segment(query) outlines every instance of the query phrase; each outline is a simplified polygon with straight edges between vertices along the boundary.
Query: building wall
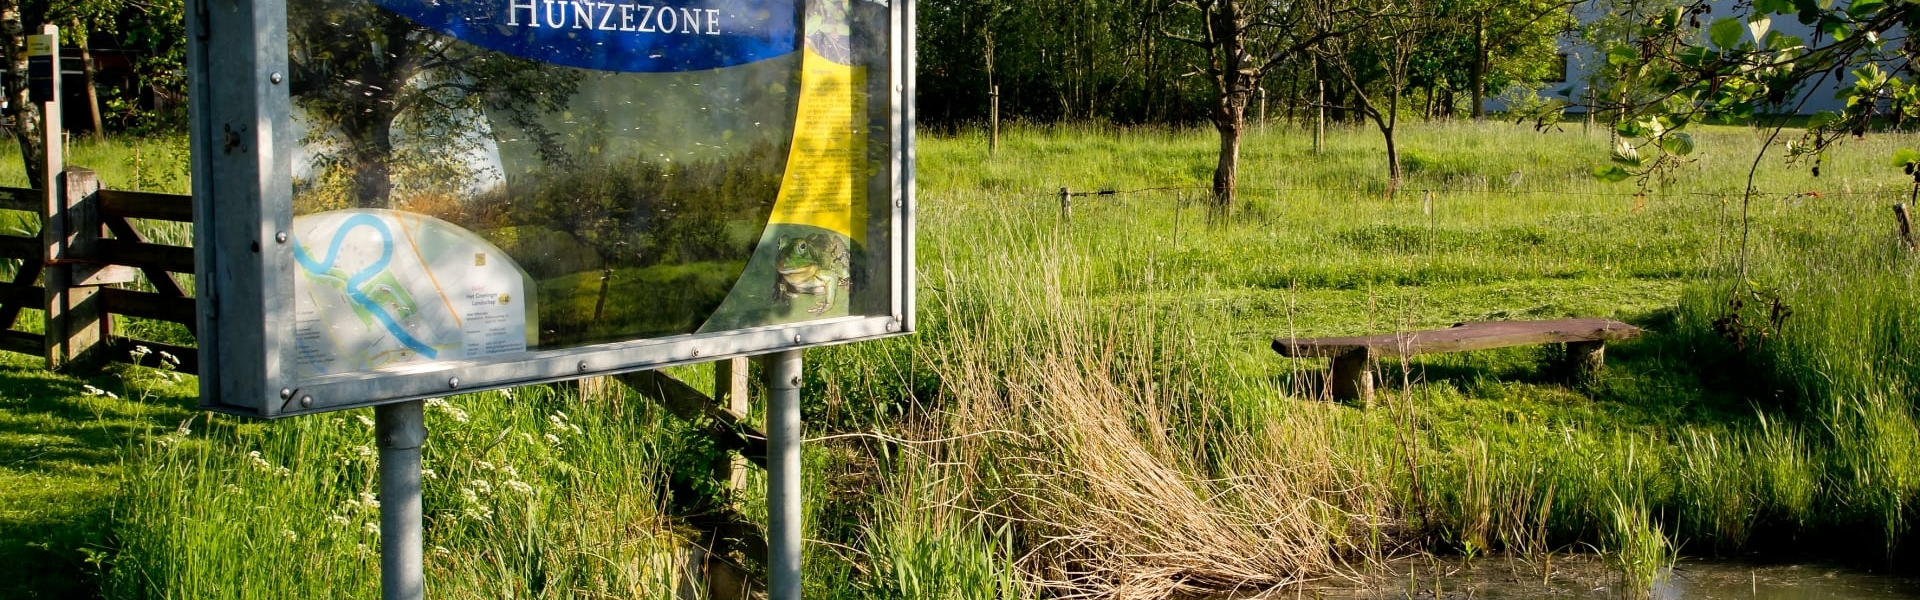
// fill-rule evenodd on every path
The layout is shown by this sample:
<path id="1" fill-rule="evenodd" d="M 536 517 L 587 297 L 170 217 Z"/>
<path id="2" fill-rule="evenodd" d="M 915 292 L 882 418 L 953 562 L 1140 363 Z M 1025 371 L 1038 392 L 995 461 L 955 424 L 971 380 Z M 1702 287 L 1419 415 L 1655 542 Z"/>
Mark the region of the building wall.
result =
<path id="1" fill-rule="evenodd" d="M 1571 104 L 1570 112 L 1580 113 L 1586 111 L 1588 88 L 1595 72 L 1605 65 L 1605 53 L 1589 45 L 1576 34 L 1570 33 L 1562 35 L 1561 47 L 1568 57 L 1564 82 L 1547 84 L 1537 91 L 1540 97 L 1561 99 Z M 1769 112 L 1795 112 L 1804 116 L 1825 111 L 1837 111 L 1845 107 L 1845 101 L 1834 98 L 1840 91 L 1851 87 L 1855 80 L 1849 73 L 1829 78 L 1818 85 L 1804 85 L 1792 100 L 1775 111 L 1763 108 Z M 1769 29 L 1813 42 L 1813 28 L 1802 24 L 1790 15 L 1775 15 Z M 1712 0 L 1711 19 L 1736 16 L 1744 22 L 1752 10 L 1735 0 Z M 1588 1 L 1575 6 L 1575 16 L 1583 24 L 1592 22 L 1602 16 L 1602 2 Z M 1496 98 L 1503 90 L 1489 90 L 1488 111 L 1505 111 L 1505 103 Z"/>

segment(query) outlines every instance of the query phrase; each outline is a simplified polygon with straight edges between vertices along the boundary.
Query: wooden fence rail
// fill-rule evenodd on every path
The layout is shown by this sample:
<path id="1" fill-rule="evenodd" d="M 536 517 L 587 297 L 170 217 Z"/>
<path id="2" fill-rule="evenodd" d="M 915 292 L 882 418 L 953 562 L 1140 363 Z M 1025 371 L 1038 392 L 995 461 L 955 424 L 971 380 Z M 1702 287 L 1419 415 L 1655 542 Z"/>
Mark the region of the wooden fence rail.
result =
<path id="1" fill-rule="evenodd" d="M 177 370 L 198 373 L 198 351 L 192 346 L 119 336 L 115 324 L 128 317 L 180 324 L 192 333 L 196 327 L 196 302 L 177 275 L 194 273 L 194 253 L 191 247 L 154 243 L 143 236 L 133 220 L 193 223 L 191 196 L 101 189 L 95 172 L 72 167 L 58 175 L 57 195 L 34 189 L 0 187 L 0 211 L 29 212 L 28 222 L 40 224 L 39 236 L 0 235 L 0 258 L 21 261 L 11 282 L 0 282 L 0 350 L 45 356 L 50 369 L 97 366 L 107 361 L 158 366 L 161 352 L 178 359 Z M 42 326 L 36 333 L 22 317 L 28 308 L 42 312 Z M 152 351 L 144 356 L 135 356 L 136 347 Z"/>

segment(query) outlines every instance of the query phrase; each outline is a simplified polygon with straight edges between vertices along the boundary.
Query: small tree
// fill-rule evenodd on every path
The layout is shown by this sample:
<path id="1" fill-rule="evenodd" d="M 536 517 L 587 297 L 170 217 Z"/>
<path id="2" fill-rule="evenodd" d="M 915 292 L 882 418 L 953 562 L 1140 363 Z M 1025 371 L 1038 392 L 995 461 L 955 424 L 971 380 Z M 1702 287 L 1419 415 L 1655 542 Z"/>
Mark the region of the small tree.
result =
<path id="1" fill-rule="evenodd" d="M 1266 76 L 1288 59 L 1299 56 L 1323 41 L 1340 37 L 1364 27 L 1382 11 L 1376 7 L 1340 4 L 1349 0 L 1307 0 L 1300 2 L 1281 2 L 1270 0 L 1173 0 L 1168 8 L 1185 13 L 1184 28 L 1164 30 L 1162 35 L 1202 50 L 1205 61 L 1194 69 L 1207 77 L 1214 91 L 1208 117 L 1221 137 L 1218 159 L 1211 185 L 1216 209 L 1230 209 L 1236 193 L 1241 140 L 1245 129 L 1245 111 Z"/>
<path id="2" fill-rule="evenodd" d="M 1330 64 L 1353 95 L 1356 110 L 1374 123 L 1384 139 L 1389 179 L 1389 194 L 1395 193 L 1403 179 L 1396 135 L 1401 102 L 1406 86 L 1410 60 L 1421 44 L 1421 38 L 1434 19 L 1425 11 L 1432 5 L 1425 0 L 1391 0 L 1380 5 L 1387 12 L 1372 20 L 1374 24 L 1366 34 L 1356 34 L 1332 39 L 1320 49 L 1323 62 Z"/>

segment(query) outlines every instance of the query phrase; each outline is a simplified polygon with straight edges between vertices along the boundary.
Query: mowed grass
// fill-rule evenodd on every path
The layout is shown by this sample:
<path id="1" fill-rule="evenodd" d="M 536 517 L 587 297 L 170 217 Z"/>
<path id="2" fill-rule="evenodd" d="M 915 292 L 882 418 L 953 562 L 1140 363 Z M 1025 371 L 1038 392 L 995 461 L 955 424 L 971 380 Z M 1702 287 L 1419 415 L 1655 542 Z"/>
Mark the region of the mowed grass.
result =
<path id="1" fill-rule="evenodd" d="M 1629 578 L 1645 579 L 1677 551 L 1704 554 L 1846 544 L 1876 557 L 1906 539 L 1920 471 L 1912 418 L 1913 339 L 1902 307 L 1914 298 L 1912 257 L 1896 247 L 1889 207 L 1912 190 L 1884 158 L 1911 137 L 1877 134 L 1837 149 L 1819 177 L 1767 160 L 1749 206 L 1741 196 L 1764 131 L 1732 127 L 1701 130 L 1699 159 L 1653 190 L 1592 180 L 1609 142 L 1604 134 L 1437 122 L 1402 132 L 1410 179 L 1390 197 L 1372 129 L 1336 129 L 1319 155 L 1304 132 L 1277 126 L 1251 136 L 1244 150 L 1241 203 L 1224 215 L 1205 205 L 1216 140 L 1208 131 L 1015 126 L 993 157 L 978 133 L 922 137 L 919 179 L 921 330 L 916 337 L 809 351 L 807 413 L 808 445 L 808 595 L 856 598 L 1015 598 L 1077 593 L 1136 598 L 1299 585 L 1399 551 L 1554 553 L 1598 548 Z M 19 439 L 62 434 L 76 465 L 8 457 L 0 507 L 24 507 L 1 547 L 25 572 L 76 575 L 24 580 L 23 593 L 141 598 L 370 595 L 377 586 L 370 428 L 363 410 L 263 424 L 190 411 L 192 388 L 134 368 L 91 383 L 121 398 L 90 397 L 79 380 L 37 373 L 18 356 L 13 396 L 0 409 Z M 681 585 L 680 548 L 696 537 L 675 517 L 698 503 L 713 454 L 682 424 L 630 395 L 566 385 L 452 397 L 430 409 L 427 492 L 429 593 L 442 597 L 668 597 Z M 1646 338 L 1608 348 L 1609 375 L 1595 386 L 1567 386 L 1548 369 L 1554 348 L 1517 348 L 1384 363 L 1380 402 L 1364 409 L 1320 400 L 1322 361 L 1281 359 L 1268 348 L 1272 338 L 1429 329 L 1467 320 L 1612 316 L 1647 328 Z M 1714 328 L 1733 297 L 1745 298 L 1740 345 Z M 1072 220 L 1061 217 L 1059 189 L 1116 193 L 1073 198 Z M 1781 328 L 1768 329 L 1769 298 L 1794 309 Z M 731 499 L 748 515 L 763 514 L 758 493 Z M 1750 258 L 1740 273 L 1743 229 Z"/>

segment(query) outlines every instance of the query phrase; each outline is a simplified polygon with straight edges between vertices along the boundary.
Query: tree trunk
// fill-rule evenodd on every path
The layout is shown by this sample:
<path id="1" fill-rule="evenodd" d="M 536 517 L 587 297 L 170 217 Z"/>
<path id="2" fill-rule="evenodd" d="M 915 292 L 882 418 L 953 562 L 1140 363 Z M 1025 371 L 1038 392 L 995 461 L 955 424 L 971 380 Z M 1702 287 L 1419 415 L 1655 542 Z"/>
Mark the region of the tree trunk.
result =
<path id="1" fill-rule="evenodd" d="M 29 187 L 43 189 L 48 183 L 41 174 L 45 160 L 45 149 L 42 143 L 42 123 L 37 106 L 29 100 L 25 39 L 29 32 L 17 0 L 0 0 L 0 50 L 5 52 L 7 59 L 5 65 L 5 96 L 9 106 L 4 113 L 13 119 L 12 133 L 20 147 Z"/>
<path id="2" fill-rule="evenodd" d="M 73 29 L 77 38 L 83 69 L 83 84 L 87 97 L 87 103 L 91 119 L 92 136 L 96 142 L 104 142 L 105 138 L 102 114 L 96 84 L 96 69 L 90 53 L 90 43 L 84 29 L 76 22 Z"/>
<path id="3" fill-rule="evenodd" d="M 1403 181 L 1403 173 L 1397 150 L 1397 142 L 1395 134 L 1397 130 L 1397 121 L 1400 111 L 1404 87 L 1399 76 L 1394 76 L 1392 83 L 1393 87 L 1389 92 L 1389 113 L 1386 117 L 1386 123 L 1382 131 L 1385 143 L 1389 165 L 1390 181 L 1390 189 L 1396 193 Z"/>
<path id="4" fill-rule="evenodd" d="M 1207 16 L 1212 35 L 1219 45 L 1214 51 L 1215 63 L 1212 74 L 1219 95 L 1212 111 L 1212 119 L 1220 136 L 1221 145 L 1213 185 L 1215 208 L 1223 211 L 1231 209 L 1235 199 L 1240 143 L 1244 130 L 1246 109 L 1254 89 L 1259 86 L 1259 73 L 1246 49 L 1245 31 L 1250 24 L 1243 7 L 1237 0 L 1221 0 Z"/>
<path id="5" fill-rule="evenodd" d="M 1244 105 L 1233 102 L 1231 96 L 1225 96 L 1215 111 L 1215 124 L 1220 136 L 1220 149 L 1212 187 L 1216 207 L 1223 210 L 1230 209 L 1234 202 L 1237 185 L 1237 172 L 1241 139 L 1244 127 Z"/>
<path id="6" fill-rule="evenodd" d="M 354 202 L 358 208 L 393 208 L 390 204 L 392 187 L 390 162 L 392 150 L 391 119 L 379 120 L 383 125 L 370 128 L 363 139 L 355 140 L 354 146 L 357 156 L 352 167 L 355 193 Z"/>
<path id="7" fill-rule="evenodd" d="M 1389 183 L 1389 192 L 1390 196 L 1396 195 L 1403 180 L 1403 169 L 1399 158 L 1396 135 L 1397 125 L 1391 123 L 1381 128 L 1385 144 L 1390 176 Z"/>
<path id="8" fill-rule="evenodd" d="M 1470 67 L 1470 84 L 1472 96 L 1471 117 L 1475 120 L 1479 120 L 1485 117 L 1486 73 L 1488 61 L 1488 49 L 1485 37 L 1485 29 L 1482 17 L 1476 16 L 1474 20 L 1474 46 L 1473 61 Z"/>

